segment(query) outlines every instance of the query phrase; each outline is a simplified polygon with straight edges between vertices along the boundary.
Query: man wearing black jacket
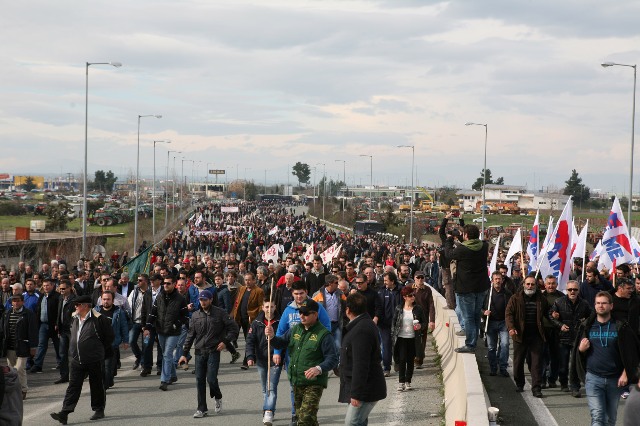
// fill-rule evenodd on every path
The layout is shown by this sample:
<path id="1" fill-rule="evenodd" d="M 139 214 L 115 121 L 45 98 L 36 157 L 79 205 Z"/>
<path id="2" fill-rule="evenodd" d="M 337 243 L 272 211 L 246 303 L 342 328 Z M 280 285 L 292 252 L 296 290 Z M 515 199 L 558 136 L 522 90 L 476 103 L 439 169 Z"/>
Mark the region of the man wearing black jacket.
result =
<path id="1" fill-rule="evenodd" d="M 73 286 L 69 280 L 62 280 L 58 289 L 61 295 L 61 299 L 58 305 L 58 310 L 56 320 L 56 328 L 59 338 L 59 347 L 61 360 L 60 365 L 60 378 L 53 383 L 57 384 L 65 383 L 69 381 L 69 359 L 68 357 L 72 319 L 72 315 L 75 310 L 75 305 L 74 301 L 76 297 L 72 291 Z"/>
<path id="2" fill-rule="evenodd" d="M 226 311 L 212 304 L 213 295 L 208 289 L 199 293 L 200 309 L 192 314 L 190 327 L 183 348 L 183 355 L 178 361 L 180 365 L 187 362 L 187 356 L 192 346 L 195 348 L 195 371 L 197 386 L 197 399 L 198 407 L 193 417 L 200 418 L 207 416 L 208 411 L 206 400 L 206 384 L 209 383 L 211 395 L 215 398 L 215 412 L 219 413 L 222 408 L 222 395 L 218 383 L 217 377 L 220 359 L 220 352 L 226 348 L 231 347 L 233 341 L 238 338 L 239 328 L 237 324 Z"/>
<path id="3" fill-rule="evenodd" d="M 58 364 L 61 362 L 59 351 L 59 341 L 58 334 L 55 328 L 57 320 L 58 307 L 61 295 L 55 291 L 55 287 L 51 279 L 45 279 L 42 288 L 42 294 L 38 302 L 36 309 L 36 319 L 38 320 L 39 328 L 38 349 L 34 361 L 34 365 L 29 372 L 34 373 L 41 373 L 44 360 L 47 350 L 49 339 L 53 341 L 54 349 L 56 353 L 56 360 Z"/>
<path id="4" fill-rule="evenodd" d="M 175 288 L 175 279 L 170 276 L 165 276 L 163 283 L 163 291 L 157 296 L 147 319 L 147 323 L 144 332 L 144 337 L 150 336 L 151 330 L 155 330 L 158 336 L 159 345 L 162 349 L 163 355 L 160 390 L 164 391 L 168 390 L 168 385 L 177 381 L 176 367 L 173 356 L 183 325 L 188 324 L 188 309 L 186 300 Z"/>
<path id="5" fill-rule="evenodd" d="M 475 352 L 480 324 L 482 305 L 486 293 L 490 286 L 487 264 L 489 246 L 487 242 L 480 240 L 480 231 L 476 225 L 465 225 L 463 229 L 463 243 L 454 245 L 453 237 L 448 237 L 444 242 L 444 251 L 447 259 L 456 260 L 456 274 L 454 282 L 454 290 L 458 298 L 459 307 L 464 323 L 464 328 L 466 335 L 465 346 L 454 349 L 460 353 L 470 353 Z M 447 213 L 442 226 L 446 227 L 447 220 L 451 217 L 452 213 Z"/>
<path id="6" fill-rule="evenodd" d="M 109 354 L 114 337 L 113 329 L 108 319 L 91 308 L 92 304 L 90 296 L 81 296 L 74 299 L 75 313 L 71 326 L 69 355 L 70 359 L 70 368 L 69 383 L 65 395 L 62 410 L 56 413 L 51 413 L 51 417 L 63 424 L 67 424 L 68 414 L 74 411 L 81 393 L 84 380 L 88 374 L 90 384 L 91 406 L 95 413 L 89 420 L 97 420 L 105 417 L 104 411 L 106 404 L 106 397 L 103 374 L 105 356 Z"/>
<path id="7" fill-rule="evenodd" d="M 349 404 L 347 410 L 345 421 L 345 425 L 366 425 L 369 414 L 378 401 L 386 398 L 386 384 L 381 365 L 379 336 L 376 326 L 367 312 L 367 300 L 361 293 L 353 293 L 347 297 L 346 306 L 346 314 L 350 321 L 346 328 L 346 333 L 343 338 L 340 354 L 340 383 L 339 402 Z"/>

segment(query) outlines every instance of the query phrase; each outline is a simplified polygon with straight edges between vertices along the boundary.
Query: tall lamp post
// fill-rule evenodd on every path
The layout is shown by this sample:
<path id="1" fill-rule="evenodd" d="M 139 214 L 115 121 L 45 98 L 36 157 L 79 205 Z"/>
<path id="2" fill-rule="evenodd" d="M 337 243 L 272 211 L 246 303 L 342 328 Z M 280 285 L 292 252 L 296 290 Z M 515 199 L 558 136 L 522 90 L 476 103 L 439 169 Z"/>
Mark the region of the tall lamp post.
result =
<path id="1" fill-rule="evenodd" d="M 246 189 L 247 181 L 246 174 L 247 170 L 248 170 L 252 169 L 250 168 L 245 167 L 244 172 L 244 177 L 243 194 L 243 200 L 246 201 Z"/>
<path id="2" fill-rule="evenodd" d="M 168 221 L 168 200 L 167 185 L 169 174 L 169 159 L 170 153 L 181 153 L 181 151 L 176 151 L 168 150 L 167 155 L 166 177 L 165 184 L 165 228 L 167 227 Z M 175 197 L 175 178 L 173 181 L 173 197 Z M 173 204 L 172 211 L 175 211 L 175 201 Z M 174 157 L 174 175 L 175 173 L 175 155 Z"/>
<path id="3" fill-rule="evenodd" d="M 399 145 L 398 148 L 412 148 L 412 156 L 411 179 L 411 193 L 410 216 L 410 244 L 413 244 L 413 238 L 414 216 L 414 177 L 415 171 L 414 167 L 415 151 L 415 145 Z"/>
<path id="4" fill-rule="evenodd" d="M 486 180 L 487 168 L 486 164 L 487 156 L 487 145 L 488 127 L 486 123 L 484 124 L 478 123 L 468 122 L 464 124 L 467 126 L 473 125 L 484 126 L 485 128 L 485 134 L 484 155 L 483 178 L 482 194 L 481 217 L 481 239 L 484 240 L 485 215 L 485 192 Z"/>
<path id="5" fill-rule="evenodd" d="M 627 217 L 629 229 L 632 227 L 631 221 L 632 207 L 633 181 L 634 142 L 635 128 L 635 108 L 636 92 L 637 70 L 637 65 L 624 64 L 609 62 L 601 63 L 602 67 L 620 66 L 633 68 L 634 76 L 633 94 L 632 113 L 631 143 L 630 168 L 629 198 L 628 207 L 628 217 Z"/>
<path id="6" fill-rule="evenodd" d="M 316 165 L 323 165 L 323 190 L 322 207 L 322 211 L 323 219 L 322 217 L 323 223 L 325 220 L 325 202 L 327 186 L 326 177 L 326 164 L 324 163 L 316 163 Z"/>
<path id="7" fill-rule="evenodd" d="M 181 177 L 180 198 L 180 218 L 182 218 L 184 201 L 183 194 L 184 187 L 186 184 L 186 177 L 184 174 L 184 162 L 187 161 L 191 161 L 193 165 L 193 160 L 190 160 L 182 158 L 181 163 Z"/>
<path id="8" fill-rule="evenodd" d="M 370 180 L 371 178 L 370 185 L 370 205 L 368 218 L 371 220 L 371 211 L 373 207 L 373 199 L 372 195 L 373 183 L 372 160 L 372 155 L 360 154 L 360 157 L 369 157 L 370 159 Z"/>
<path id="9" fill-rule="evenodd" d="M 206 171 L 205 194 L 205 201 L 207 200 L 209 187 L 208 186 L 208 179 L 210 168 L 209 170 L 209 165 L 214 163 L 207 162 L 206 165 Z M 216 177 L 217 179 L 217 174 Z"/>
<path id="10" fill-rule="evenodd" d="M 135 254 L 138 247 L 137 240 L 138 235 L 139 195 L 139 176 L 140 142 L 140 124 L 141 118 L 149 117 L 162 118 L 162 115 L 152 115 L 138 115 L 137 140 L 137 160 L 136 171 L 135 194 L 135 204 L 134 227 L 134 248 L 132 252 Z"/>
<path id="11" fill-rule="evenodd" d="M 152 240 L 154 245 L 155 243 L 155 203 L 156 173 L 156 143 L 166 143 L 170 145 L 171 141 L 165 141 L 163 140 L 157 141 L 153 140 L 153 176 L 152 199 Z M 166 189 L 165 192 L 166 194 Z"/>
<path id="12" fill-rule="evenodd" d="M 343 182 L 345 186 L 345 188 L 347 187 L 346 182 L 346 160 L 335 160 L 335 162 L 343 162 Z M 342 214 L 343 225 L 345 225 L 345 199 L 346 195 L 343 191 Z"/>
<path id="13" fill-rule="evenodd" d="M 84 152 L 83 192 L 82 226 L 82 248 L 81 254 L 83 258 L 86 254 L 87 226 L 87 187 L 88 173 L 87 169 L 88 165 L 88 88 L 89 66 L 94 65 L 110 65 L 117 68 L 122 66 L 122 64 L 118 62 L 86 62 L 86 74 L 85 97 L 85 129 Z"/>

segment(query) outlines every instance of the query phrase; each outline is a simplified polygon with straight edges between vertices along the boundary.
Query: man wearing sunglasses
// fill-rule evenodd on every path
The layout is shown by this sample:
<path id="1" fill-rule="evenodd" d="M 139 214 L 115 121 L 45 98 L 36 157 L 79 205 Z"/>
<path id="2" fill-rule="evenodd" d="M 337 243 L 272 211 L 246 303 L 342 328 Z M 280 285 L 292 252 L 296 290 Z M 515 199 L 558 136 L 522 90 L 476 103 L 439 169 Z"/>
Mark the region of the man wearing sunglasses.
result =
<path id="1" fill-rule="evenodd" d="M 567 281 L 566 295 L 556 300 L 551 308 L 551 319 L 553 323 L 559 330 L 559 346 L 558 351 L 559 357 L 558 374 L 561 391 L 566 392 L 571 391 L 572 395 L 577 398 L 581 397 L 580 387 L 580 383 L 577 377 L 573 375 L 568 378 L 570 355 L 573 349 L 574 345 L 576 331 L 580 322 L 584 319 L 588 318 L 591 313 L 591 308 L 585 300 L 579 297 L 579 283 L 574 280 Z"/>

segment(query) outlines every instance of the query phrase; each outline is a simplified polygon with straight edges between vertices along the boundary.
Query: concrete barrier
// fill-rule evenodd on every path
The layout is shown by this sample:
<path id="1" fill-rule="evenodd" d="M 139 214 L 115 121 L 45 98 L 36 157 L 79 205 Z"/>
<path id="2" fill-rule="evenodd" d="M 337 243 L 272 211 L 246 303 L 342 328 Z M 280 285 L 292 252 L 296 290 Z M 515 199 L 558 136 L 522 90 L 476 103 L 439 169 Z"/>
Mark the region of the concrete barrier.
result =
<path id="1" fill-rule="evenodd" d="M 445 417 L 447 426 L 454 426 L 456 421 L 466 421 L 467 426 L 489 426 L 487 410 L 490 406 L 489 400 L 481 380 L 476 359 L 474 354 L 460 354 L 453 352 L 455 348 L 464 346 L 464 337 L 456 336 L 455 332 L 461 329 L 455 311 L 447 308 L 445 297 L 432 288 L 436 313 L 436 327 L 433 333 L 441 360 L 444 388 L 445 408 L 446 412 Z"/>

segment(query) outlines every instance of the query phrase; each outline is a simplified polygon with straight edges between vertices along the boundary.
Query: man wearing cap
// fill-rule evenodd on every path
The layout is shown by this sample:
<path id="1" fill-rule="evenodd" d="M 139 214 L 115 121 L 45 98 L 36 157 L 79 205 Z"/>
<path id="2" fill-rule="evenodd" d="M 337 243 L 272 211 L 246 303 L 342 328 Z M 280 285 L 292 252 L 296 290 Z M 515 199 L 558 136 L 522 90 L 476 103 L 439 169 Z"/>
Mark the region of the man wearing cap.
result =
<path id="1" fill-rule="evenodd" d="M 156 274 L 151 277 L 151 288 L 144 293 L 141 311 L 141 318 L 142 328 L 144 329 L 156 299 L 162 292 L 163 277 L 159 274 Z M 147 377 L 151 372 L 153 365 L 153 348 L 154 342 L 157 342 L 157 333 L 152 329 L 147 340 L 146 335 L 143 340 L 142 357 L 142 370 L 140 374 L 141 377 Z M 161 368 L 163 359 L 162 352 L 157 344 L 156 368 L 159 375 Z"/>
<path id="2" fill-rule="evenodd" d="M 62 424 L 67 424 L 68 415 L 74 411 L 80 397 L 85 377 L 89 377 L 91 400 L 91 408 L 95 413 L 89 420 L 97 420 L 105 417 L 104 411 L 106 404 L 106 397 L 103 375 L 105 356 L 109 354 L 114 337 L 114 333 L 109 320 L 104 316 L 92 309 L 91 296 L 79 296 L 74 300 L 75 312 L 71 327 L 69 355 L 70 360 L 69 383 L 65 395 L 61 412 L 50 413 L 53 419 L 57 420 Z"/>
<path id="3" fill-rule="evenodd" d="M 38 332 L 35 314 L 28 309 L 24 308 L 24 298 L 22 294 L 19 294 L 11 296 L 12 308 L 5 311 L 2 323 L 2 334 L 4 339 L 1 348 L 0 355 L 6 356 L 8 366 L 14 368 L 18 371 L 18 375 L 22 390 L 23 399 L 25 399 L 28 388 L 27 384 L 26 367 L 27 358 L 35 355 L 38 342 Z"/>
<path id="4" fill-rule="evenodd" d="M 294 393 L 294 403 L 298 426 L 317 425 L 317 412 L 323 391 L 327 386 L 329 371 L 337 367 L 338 363 L 338 354 L 329 330 L 318 321 L 318 312 L 320 307 L 316 301 L 308 299 L 299 307 L 300 322 L 292 327 L 283 336 L 276 336 L 272 326 L 265 327 L 265 334 L 270 338 L 275 348 L 281 349 L 288 348 L 290 360 L 287 371 Z"/>
<path id="5" fill-rule="evenodd" d="M 212 304 L 213 294 L 208 290 L 202 290 L 199 295 L 200 308 L 192 314 L 189 330 L 183 348 L 183 356 L 177 361 L 180 365 L 187 362 L 187 356 L 192 346 L 195 350 L 195 371 L 197 387 L 197 400 L 198 406 L 193 418 L 201 418 L 207 416 L 208 410 L 206 400 L 206 384 L 209 383 L 210 393 L 215 399 L 215 412 L 220 414 L 222 407 L 222 396 L 217 377 L 220 360 L 220 352 L 231 346 L 231 342 L 238 338 L 239 327 L 226 311 Z"/>

